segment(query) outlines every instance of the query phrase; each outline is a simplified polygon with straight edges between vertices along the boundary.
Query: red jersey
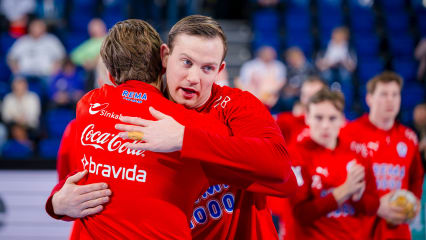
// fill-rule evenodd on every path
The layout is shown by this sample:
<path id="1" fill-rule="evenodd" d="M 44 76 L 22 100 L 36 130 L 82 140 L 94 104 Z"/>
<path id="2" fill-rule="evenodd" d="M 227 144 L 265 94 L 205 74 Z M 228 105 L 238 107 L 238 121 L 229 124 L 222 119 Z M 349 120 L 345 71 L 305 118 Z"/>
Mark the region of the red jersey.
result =
<path id="1" fill-rule="evenodd" d="M 76 123 L 75 118 L 70 122 L 69 122 L 63 134 L 57 156 L 57 169 L 58 177 L 59 181 L 65 181 L 66 177 L 71 173 L 81 168 L 81 163 L 73 159 L 72 155 L 76 154 L 74 147 L 75 142 L 74 139 L 77 134 Z M 75 221 L 72 227 L 70 239 L 78 239 L 80 234 L 79 234 L 81 226 L 79 223 Z"/>
<path id="2" fill-rule="evenodd" d="M 346 138 L 350 141 L 350 147 L 352 151 L 362 156 L 370 156 L 376 181 L 378 191 L 380 196 L 397 189 L 408 189 L 416 195 L 420 200 L 422 192 L 423 176 L 424 173 L 418 148 L 418 142 L 416 134 L 410 129 L 397 122 L 394 125 L 389 131 L 382 130 L 373 125 L 366 114 L 358 119 L 348 124 L 342 131 L 342 136 Z M 408 224 L 402 224 L 397 226 L 389 226 L 384 219 L 377 217 L 374 219 L 370 219 L 370 228 L 374 226 L 373 233 L 375 239 L 411 239 L 411 236 Z"/>
<path id="3" fill-rule="evenodd" d="M 290 199 L 293 209 L 293 213 L 295 220 L 295 233 L 296 239 L 333 239 L 337 240 L 344 239 L 366 239 L 366 237 L 360 229 L 362 226 L 362 216 L 375 214 L 379 205 L 379 200 L 376 189 L 373 172 L 368 162 L 352 153 L 347 145 L 340 141 L 334 150 L 327 149 L 308 138 L 294 146 L 293 151 L 299 153 L 300 157 L 298 161 L 294 163 L 295 172 L 298 179 L 299 188 L 295 197 Z M 359 201 L 347 200 L 339 207 L 332 193 L 333 190 L 345 182 L 349 165 L 353 160 L 365 167 L 366 190 Z"/>
<path id="4" fill-rule="evenodd" d="M 253 96 L 235 89 L 214 85 L 212 95 L 207 103 L 201 108 L 196 110 L 206 113 L 223 121 L 230 127 L 233 137 L 215 134 L 188 126 L 185 129 L 184 139 L 181 157 L 202 160 L 206 175 L 211 179 L 210 183 L 232 183 L 233 187 L 228 188 L 219 201 L 211 201 L 202 208 L 203 212 L 196 207 L 193 213 L 201 215 L 200 222 L 205 223 L 202 219 L 210 209 L 213 213 L 213 218 L 222 220 L 213 223 L 206 219 L 205 231 L 192 230 L 194 238 L 207 239 L 234 239 L 250 235 L 258 239 L 268 239 L 276 235 L 269 212 L 266 207 L 264 194 L 256 194 L 252 192 L 260 192 L 284 196 L 294 192 L 296 184 L 294 176 L 290 170 L 290 165 L 283 139 L 276 125 L 264 106 Z M 217 186 L 206 191 L 218 191 Z M 234 226 L 231 231 L 229 227 L 231 221 Z M 287 182 L 283 184 L 283 179 L 288 178 Z M 257 151 L 247 151 L 251 149 L 257 149 Z M 240 219 L 240 211 L 244 213 Z M 248 191 L 237 190 L 243 188 Z M 209 141 L 212 144 L 204 144 Z M 50 208 L 50 215 L 53 216 Z"/>
<path id="5" fill-rule="evenodd" d="M 288 145 L 289 144 L 294 143 L 300 141 L 304 138 L 309 136 L 309 128 L 306 124 L 304 115 L 299 116 L 295 116 L 290 112 L 285 112 L 278 114 L 276 117 L 276 121 L 281 131 L 284 138 Z"/>
<path id="6" fill-rule="evenodd" d="M 256 175 L 252 175 L 254 182 L 248 182 L 245 187 L 233 185 L 231 186 L 220 184 L 209 187 L 207 191 L 199 197 L 194 206 L 193 216 L 190 223 L 192 230 L 193 239 L 277 239 L 277 234 L 273 224 L 271 215 L 266 203 L 266 194 L 272 194 L 285 196 L 294 192 L 295 178 L 291 171 L 284 141 L 276 124 L 267 109 L 259 100 L 249 93 L 236 89 L 214 85 L 212 91 L 212 95 L 206 104 L 198 110 L 215 116 L 225 123 L 231 130 L 233 136 L 223 141 L 223 145 L 229 146 L 229 150 L 220 147 L 221 140 L 210 140 L 201 134 L 192 139 L 206 139 L 189 142 L 185 141 L 190 139 L 184 139 L 182 155 L 188 157 L 191 152 L 193 156 L 211 157 L 220 156 L 235 158 L 240 157 L 250 159 L 259 164 Z M 281 166 L 279 171 L 289 177 L 287 184 L 273 183 L 271 177 L 278 173 L 275 168 Z M 223 174 L 229 177 L 242 177 L 237 173 Z M 216 183 L 231 182 L 223 179 L 216 179 Z M 204 144 L 205 140 L 213 144 Z"/>
<path id="7" fill-rule="evenodd" d="M 129 81 L 117 87 L 105 85 L 101 88 L 91 91 L 78 102 L 76 123 L 77 127 L 76 147 L 77 157 L 81 162 L 83 168 L 89 171 L 88 177 L 80 183 L 84 184 L 106 182 L 114 195 L 101 213 L 76 220 L 82 224 L 80 238 L 109 239 L 191 239 L 188 223 L 192 210 L 192 204 L 196 199 L 199 193 L 207 183 L 207 179 L 200 162 L 189 159 L 179 160 L 179 153 L 161 154 L 145 151 L 127 149 L 114 128 L 120 115 L 134 115 L 147 119 L 153 119 L 148 110 L 149 106 L 154 106 L 160 111 L 166 113 L 182 124 L 195 127 L 215 129 L 220 134 L 227 133 L 226 127 L 222 127 L 215 121 L 202 118 L 197 114 L 167 100 L 154 86 L 138 81 Z"/>
<path id="8" fill-rule="evenodd" d="M 69 122 L 63 134 L 58 152 L 57 157 L 57 168 L 58 178 L 60 181 L 66 179 L 67 175 L 76 170 L 80 168 L 80 163 L 72 160 L 72 156 L 73 152 L 74 139 L 76 135 L 76 127 L 75 123 L 76 123 L 75 119 Z"/>

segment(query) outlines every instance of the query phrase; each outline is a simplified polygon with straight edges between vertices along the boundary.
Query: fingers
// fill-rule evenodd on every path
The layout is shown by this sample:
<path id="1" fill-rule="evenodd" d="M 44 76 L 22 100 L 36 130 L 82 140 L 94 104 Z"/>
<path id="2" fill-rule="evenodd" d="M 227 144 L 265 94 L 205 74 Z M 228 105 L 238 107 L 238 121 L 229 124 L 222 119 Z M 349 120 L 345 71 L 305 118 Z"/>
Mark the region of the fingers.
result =
<path id="1" fill-rule="evenodd" d="M 124 124 L 117 124 L 116 123 L 115 128 L 118 130 L 126 132 L 135 132 L 133 131 L 143 132 L 144 127 L 137 126 Z"/>
<path id="2" fill-rule="evenodd" d="M 66 183 L 72 184 L 70 183 L 76 183 L 82 179 L 87 173 L 87 170 L 83 170 L 83 171 L 77 173 L 73 175 L 68 178 L 67 177 Z"/>
<path id="3" fill-rule="evenodd" d="M 147 126 L 154 121 L 148 120 L 147 120 L 136 117 L 121 116 L 120 118 L 119 118 L 122 122 L 131 124 L 141 126 Z"/>
<path id="4" fill-rule="evenodd" d="M 96 214 L 102 211 L 103 210 L 103 206 L 101 205 L 98 206 L 93 208 L 89 208 L 84 210 L 81 212 L 82 216 L 81 216 L 82 218 L 87 216 Z"/>
<path id="5" fill-rule="evenodd" d="M 108 197 L 101 197 L 103 198 L 98 198 L 93 200 L 87 201 L 82 204 L 82 208 L 85 209 L 97 207 L 97 206 L 102 205 L 108 202 L 109 202 L 110 198 Z"/>
<path id="6" fill-rule="evenodd" d="M 76 185 L 77 189 L 76 191 L 80 194 L 84 194 L 101 190 L 107 189 L 108 187 L 109 186 L 105 183 L 92 183 L 94 184 L 82 185 Z"/>
<path id="7" fill-rule="evenodd" d="M 126 143 L 126 147 L 133 150 L 150 150 L 150 145 L 147 143 Z"/>
<path id="8" fill-rule="evenodd" d="M 81 204 L 82 203 L 89 201 L 106 197 L 109 197 L 111 194 L 111 190 L 107 189 L 103 190 L 100 190 L 87 193 L 81 195 L 80 200 Z"/>
<path id="9" fill-rule="evenodd" d="M 155 107 L 149 107 L 149 110 L 152 116 L 157 119 L 160 120 L 164 119 L 168 117 L 169 117 L 169 116 L 155 109 L 153 108 Z"/>

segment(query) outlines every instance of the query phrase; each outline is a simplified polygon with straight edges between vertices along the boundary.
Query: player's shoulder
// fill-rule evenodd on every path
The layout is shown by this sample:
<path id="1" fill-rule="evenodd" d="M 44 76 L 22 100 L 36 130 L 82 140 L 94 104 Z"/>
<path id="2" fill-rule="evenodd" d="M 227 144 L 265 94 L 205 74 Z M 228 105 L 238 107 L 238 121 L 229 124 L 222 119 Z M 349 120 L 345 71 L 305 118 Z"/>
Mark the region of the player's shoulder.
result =
<path id="1" fill-rule="evenodd" d="M 258 104 L 263 105 L 254 95 L 247 91 L 244 91 L 240 89 L 227 86 L 220 86 L 216 84 L 214 84 L 213 88 L 213 92 L 218 96 L 220 95 L 225 97 L 227 96 L 236 102 L 244 102 L 248 104 Z"/>
<path id="2" fill-rule="evenodd" d="M 416 146 L 418 145 L 418 138 L 416 133 L 409 127 L 402 124 L 403 123 L 396 122 L 395 124 L 395 128 L 399 136 L 406 139 L 412 143 Z"/>

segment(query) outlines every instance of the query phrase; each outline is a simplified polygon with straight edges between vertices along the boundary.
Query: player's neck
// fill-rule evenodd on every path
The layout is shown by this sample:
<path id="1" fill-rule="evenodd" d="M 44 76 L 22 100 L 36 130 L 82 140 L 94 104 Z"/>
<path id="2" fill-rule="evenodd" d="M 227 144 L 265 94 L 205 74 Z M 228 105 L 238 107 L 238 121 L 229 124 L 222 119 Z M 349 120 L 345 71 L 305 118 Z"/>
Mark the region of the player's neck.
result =
<path id="1" fill-rule="evenodd" d="M 395 120 L 394 118 L 383 118 L 376 116 L 371 115 L 373 114 L 369 114 L 369 119 L 372 124 L 378 128 L 382 130 L 388 131 L 387 130 L 391 129 L 394 124 Z"/>
<path id="2" fill-rule="evenodd" d="M 158 80 L 150 83 L 149 84 L 153 86 L 159 90 L 162 91 L 163 87 L 162 88 L 163 80 L 162 82 L 161 77 L 158 78 L 160 79 L 156 79 Z"/>

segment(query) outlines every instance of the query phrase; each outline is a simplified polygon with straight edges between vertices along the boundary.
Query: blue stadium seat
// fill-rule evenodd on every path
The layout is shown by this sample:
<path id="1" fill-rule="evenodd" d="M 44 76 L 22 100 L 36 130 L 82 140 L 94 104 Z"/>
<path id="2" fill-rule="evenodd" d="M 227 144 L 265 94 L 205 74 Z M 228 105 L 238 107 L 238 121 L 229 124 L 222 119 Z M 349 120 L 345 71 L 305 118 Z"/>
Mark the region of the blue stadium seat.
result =
<path id="1" fill-rule="evenodd" d="M 426 8 L 423 8 L 417 11 L 416 12 L 417 19 L 419 31 L 422 37 L 426 37 Z"/>
<path id="2" fill-rule="evenodd" d="M 391 12 L 397 10 L 404 9 L 405 7 L 405 0 L 379 0 L 380 4 L 384 9 L 387 12 Z"/>
<path id="3" fill-rule="evenodd" d="M 311 20 L 309 12 L 303 13 L 296 11 L 293 12 L 290 8 L 286 14 L 284 18 L 285 22 L 285 28 L 287 32 L 298 31 L 310 31 L 311 27 Z"/>
<path id="4" fill-rule="evenodd" d="M 108 29 L 112 27 L 116 22 L 121 21 L 128 18 L 126 14 L 127 7 L 128 1 L 126 0 L 110 0 L 108 1 L 104 1 L 104 8 L 102 14 L 102 18 L 104 21 Z"/>
<path id="5" fill-rule="evenodd" d="M 368 34 L 364 35 L 354 35 L 353 40 L 354 44 L 358 57 L 373 57 L 378 55 L 379 54 L 379 50 L 380 44 L 378 37 L 374 34 Z"/>
<path id="6" fill-rule="evenodd" d="M 48 138 L 50 139 L 45 139 L 39 142 L 39 156 L 43 158 L 50 159 L 56 159 L 60 144 L 60 138 Z"/>
<path id="7" fill-rule="evenodd" d="M 395 58 L 393 61 L 392 65 L 395 72 L 399 73 L 403 78 L 405 82 L 407 82 L 411 81 L 411 82 L 415 81 L 416 77 L 417 69 L 417 64 L 415 60 L 410 58 Z"/>
<path id="8" fill-rule="evenodd" d="M 13 37 L 9 34 L 10 33 L 4 32 L 0 34 L 0 54 L 6 56 L 10 48 L 16 40 L 17 39 Z"/>
<path id="9" fill-rule="evenodd" d="M 411 36 L 410 37 L 408 33 L 404 34 L 394 35 L 392 37 L 388 38 L 391 52 L 394 56 L 395 57 L 411 57 L 413 56 L 414 48 L 414 41 Z"/>
<path id="10" fill-rule="evenodd" d="M 0 83 L 9 83 L 10 81 L 11 76 L 11 72 L 9 67 L 6 62 L 6 56 L 0 55 Z M 0 95 L 1 97 L 1 92 L 5 90 L 0 88 Z"/>
<path id="11" fill-rule="evenodd" d="M 373 11 L 369 8 L 355 8 L 356 10 L 351 11 L 350 18 L 350 22 L 351 30 L 355 33 L 370 33 L 374 32 L 375 28 L 375 17 Z"/>
<path id="12" fill-rule="evenodd" d="M 69 16 L 70 16 L 69 21 L 69 26 L 72 31 L 77 32 L 83 33 L 87 32 L 87 28 L 88 24 L 92 18 L 93 19 L 96 15 L 98 1 L 97 3 L 97 0 L 72 0 L 71 3 L 71 10 Z"/>
<path id="13" fill-rule="evenodd" d="M 367 106 L 365 98 L 366 96 L 367 91 L 366 90 L 366 84 L 362 84 L 364 85 L 360 85 L 358 90 L 359 96 L 359 101 L 361 104 L 361 106 L 363 110 L 363 112 L 367 112 L 368 110 L 368 106 Z"/>
<path id="14" fill-rule="evenodd" d="M 380 58 L 376 57 L 371 57 L 367 58 L 359 58 L 358 63 L 358 67 L 357 72 L 358 70 L 358 76 L 361 84 L 364 84 L 373 77 L 378 74 L 384 70 L 384 64 L 382 60 Z"/>
<path id="15" fill-rule="evenodd" d="M 303 31 L 301 32 L 287 32 L 287 35 L 285 41 L 285 48 L 287 48 L 295 46 L 299 47 L 304 53 L 306 57 L 310 58 L 312 56 L 313 52 L 313 40 L 312 36 L 309 32 Z"/>
<path id="16" fill-rule="evenodd" d="M 263 9 L 255 12 L 253 18 L 253 25 L 254 31 L 259 31 L 274 32 L 278 31 L 279 27 L 279 15 L 277 11 L 273 9 Z"/>
<path id="17" fill-rule="evenodd" d="M 397 12 L 390 14 L 388 14 L 386 18 L 386 25 L 388 30 L 391 35 L 396 34 L 403 32 L 405 32 L 409 27 L 409 19 L 407 13 L 400 11 L 401 12 Z"/>
<path id="18" fill-rule="evenodd" d="M 285 0 L 285 2 L 288 7 L 295 8 L 299 8 L 309 10 L 310 0 Z"/>
<path id="19" fill-rule="evenodd" d="M 18 142 L 14 140 L 8 140 L 4 145 L 2 149 L 2 157 L 6 159 L 28 159 L 32 157 L 33 153 L 33 152 L 29 147 Z"/>
<path id="20" fill-rule="evenodd" d="M 90 37 L 87 32 L 70 32 L 66 34 L 66 37 L 64 41 L 65 49 L 66 47 L 67 52 L 70 52 Z"/>
<path id="21" fill-rule="evenodd" d="M 62 135 L 67 125 L 71 120 L 75 118 L 75 112 L 71 110 L 67 109 L 63 109 L 59 108 L 60 109 L 55 109 L 47 111 L 46 116 L 46 125 L 49 137 L 53 137 L 60 138 Z"/>
<path id="22" fill-rule="evenodd" d="M 425 94 L 424 87 L 418 83 L 416 82 L 408 82 L 404 84 L 402 91 L 402 96 L 401 109 L 414 109 L 415 106 L 425 101 Z"/>

